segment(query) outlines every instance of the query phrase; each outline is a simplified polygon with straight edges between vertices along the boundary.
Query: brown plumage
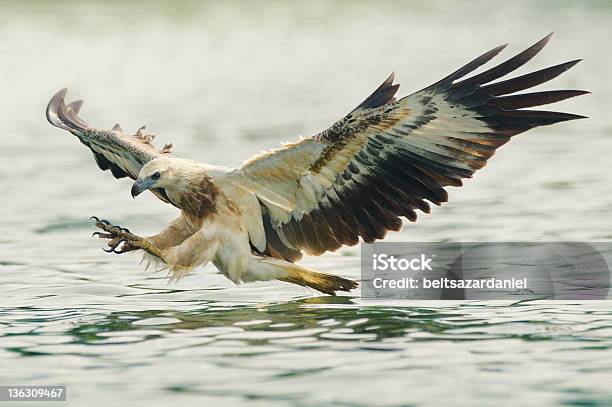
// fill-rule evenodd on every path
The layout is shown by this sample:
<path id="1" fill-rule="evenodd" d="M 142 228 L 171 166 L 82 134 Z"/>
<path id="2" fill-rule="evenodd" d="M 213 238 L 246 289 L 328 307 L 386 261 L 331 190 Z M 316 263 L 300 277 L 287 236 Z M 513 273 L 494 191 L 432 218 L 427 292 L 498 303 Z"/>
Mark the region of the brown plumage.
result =
<path id="1" fill-rule="evenodd" d="M 181 196 L 177 206 L 191 219 L 193 223 L 197 223 L 214 215 L 217 211 L 217 202 L 220 191 L 209 175 L 204 175 L 189 186 Z"/>

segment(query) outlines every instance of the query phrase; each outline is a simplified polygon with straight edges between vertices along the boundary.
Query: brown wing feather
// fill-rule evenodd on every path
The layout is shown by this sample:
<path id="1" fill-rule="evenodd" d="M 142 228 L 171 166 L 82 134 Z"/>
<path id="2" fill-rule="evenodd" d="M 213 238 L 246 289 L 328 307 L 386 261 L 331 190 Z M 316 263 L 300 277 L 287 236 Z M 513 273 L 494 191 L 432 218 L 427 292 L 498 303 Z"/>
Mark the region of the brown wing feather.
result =
<path id="1" fill-rule="evenodd" d="M 167 147 L 160 151 L 155 148 L 151 142 L 153 137 L 144 133 L 142 128 L 133 136 L 125 135 L 118 124 L 111 130 L 100 130 L 91 127 L 77 115 L 84 101 L 78 100 L 67 105 L 64 100 L 68 89 L 62 89 L 52 97 L 47 107 L 46 116 L 49 122 L 54 126 L 68 131 L 75 135 L 81 142 L 90 149 L 99 168 L 103 170 L 109 170 L 114 177 L 118 179 L 128 177 L 135 180 L 142 167 L 148 162 L 158 157 L 172 155 Z M 158 188 L 151 191 L 164 202 L 170 202 L 164 189 Z"/>
<path id="2" fill-rule="evenodd" d="M 480 74 L 464 79 L 470 73 L 497 55 L 505 46 L 498 47 L 480 56 L 438 82 L 420 91 L 396 101 L 394 97 L 398 85 L 393 85 L 393 74 L 370 96 L 343 119 L 318 135 L 247 162 L 238 172 L 241 182 L 259 198 L 280 240 L 287 248 L 317 254 L 357 243 L 360 236 L 367 243 L 384 237 L 388 230 L 398 230 L 402 224 L 400 216 L 415 222 L 417 209 L 429 213 L 429 202 L 439 205 L 449 199 L 445 186 L 462 186 L 462 179 L 469 178 L 512 136 L 535 127 L 584 117 L 566 113 L 520 109 L 554 102 L 587 93 L 583 91 L 566 90 L 507 95 L 548 81 L 575 65 L 576 60 L 503 81 L 493 82 L 531 60 L 548 43 L 549 36 L 512 58 Z"/>

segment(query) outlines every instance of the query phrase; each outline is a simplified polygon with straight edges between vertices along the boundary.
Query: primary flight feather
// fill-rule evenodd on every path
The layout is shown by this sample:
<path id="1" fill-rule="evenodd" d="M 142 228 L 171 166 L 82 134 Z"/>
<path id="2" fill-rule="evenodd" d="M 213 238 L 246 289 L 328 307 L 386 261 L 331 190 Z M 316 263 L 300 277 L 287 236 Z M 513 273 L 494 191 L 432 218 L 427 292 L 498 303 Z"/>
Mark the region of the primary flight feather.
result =
<path id="1" fill-rule="evenodd" d="M 310 287 L 328 294 L 355 288 L 358 284 L 344 278 L 317 272 L 295 264 L 304 253 L 317 255 L 362 241 L 371 242 L 383 238 L 388 230 L 399 230 L 402 225 L 401 216 L 416 221 L 416 211 L 430 212 L 429 202 L 438 206 L 448 198 L 445 186 L 462 186 L 462 181 L 484 166 L 497 148 L 509 141 L 511 137 L 535 127 L 585 117 L 566 113 L 527 109 L 588 93 L 580 90 L 563 90 L 517 93 L 553 79 L 580 61 L 575 60 L 506 80 L 498 80 L 531 60 L 548 42 L 550 35 L 531 47 L 497 66 L 471 77 L 465 77 L 497 55 L 506 45 L 494 48 L 434 84 L 403 98 L 394 98 L 399 86 L 393 83 L 393 74 L 371 95 L 341 120 L 319 134 L 254 157 L 235 170 L 174 157 L 170 144 L 159 150 L 152 145 L 152 138 L 141 127 L 135 135 L 126 135 L 118 124 L 111 131 L 92 128 L 78 116 L 82 101 L 65 104 L 65 88 L 52 97 L 47 108 L 47 118 L 51 124 L 72 133 L 91 150 L 99 167 L 110 171 L 116 178 L 131 177 L 134 181 L 131 192 L 134 197 L 147 190 L 181 210 L 180 216 L 158 235 L 143 238 L 95 217 L 98 235 L 109 240 L 109 251 L 120 253 L 141 249 L 167 267 L 176 279 L 211 261 L 227 277 L 236 283 L 275 279 Z"/>

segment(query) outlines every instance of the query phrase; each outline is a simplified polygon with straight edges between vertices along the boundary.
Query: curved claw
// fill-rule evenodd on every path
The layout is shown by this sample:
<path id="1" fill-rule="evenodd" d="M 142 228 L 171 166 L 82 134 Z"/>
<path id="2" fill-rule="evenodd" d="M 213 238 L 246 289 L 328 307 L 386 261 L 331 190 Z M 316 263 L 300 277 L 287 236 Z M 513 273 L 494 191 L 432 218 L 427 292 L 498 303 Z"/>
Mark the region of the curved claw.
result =
<path id="1" fill-rule="evenodd" d="M 123 250 L 121 247 L 118 251 L 117 248 L 122 243 L 124 243 L 124 246 L 127 241 L 126 239 L 122 239 L 117 242 L 113 249 L 113 253 L 117 254 L 121 254 L 125 252 Z"/>
<path id="2" fill-rule="evenodd" d="M 118 254 L 122 254 L 130 251 L 132 250 L 125 250 L 126 245 L 124 243 L 124 246 L 118 250 L 114 250 L 114 253 Z"/>
<path id="3" fill-rule="evenodd" d="M 114 250 L 115 249 L 122 243 L 127 241 L 126 240 L 125 238 L 121 238 L 115 242 L 114 243 L 112 246 Z"/>
<path id="4" fill-rule="evenodd" d="M 97 236 L 99 237 L 103 234 L 100 232 L 94 232 L 91 237 L 93 238 Z"/>
<path id="5" fill-rule="evenodd" d="M 96 216 L 92 216 L 88 219 L 91 220 L 96 220 L 94 221 L 98 222 L 101 220 Z"/>
<path id="6" fill-rule="evenodd" d="M 123 239 L 120 239 L 116 242 L 109 242 L 109 250 L 103 248 L 101 249 L 108 253 L 115 253 L 120 254 L 122 253 L 117 253 L 116 248 L 122 243 L 126 242 L 126 239 L 122 238 Z"/>

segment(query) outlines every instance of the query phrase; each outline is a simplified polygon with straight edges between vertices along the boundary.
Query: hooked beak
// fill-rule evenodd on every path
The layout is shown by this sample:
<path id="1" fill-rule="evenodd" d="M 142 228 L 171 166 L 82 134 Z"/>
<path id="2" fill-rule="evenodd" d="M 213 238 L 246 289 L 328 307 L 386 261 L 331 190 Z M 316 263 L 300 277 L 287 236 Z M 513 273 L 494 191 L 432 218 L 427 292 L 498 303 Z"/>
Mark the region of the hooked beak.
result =
<path id="1" fill-rule="evenodd" d="M 156 182 L 156 181 L 149 177 L 150 178 L 142 179 L 137 179 L 132 186 L 131 190 L 131 194 L 133 198 L 134 198 L 146 190 L 147 190 L 153 186 Z"/>

